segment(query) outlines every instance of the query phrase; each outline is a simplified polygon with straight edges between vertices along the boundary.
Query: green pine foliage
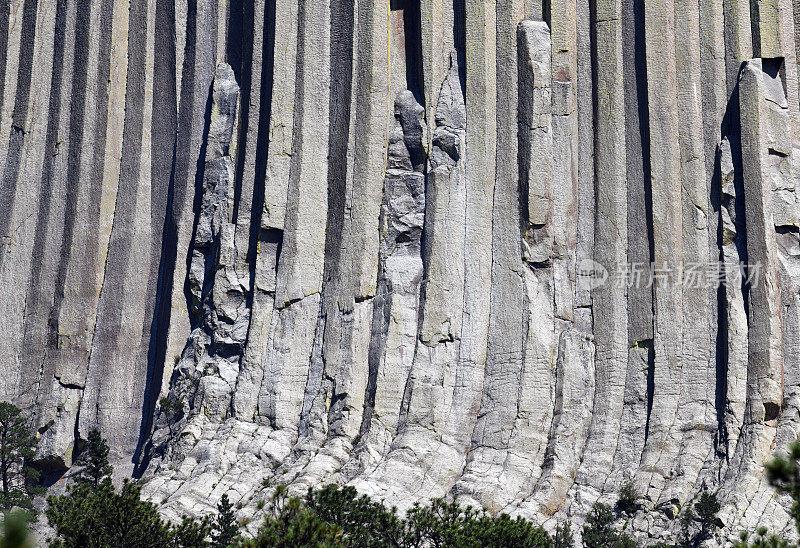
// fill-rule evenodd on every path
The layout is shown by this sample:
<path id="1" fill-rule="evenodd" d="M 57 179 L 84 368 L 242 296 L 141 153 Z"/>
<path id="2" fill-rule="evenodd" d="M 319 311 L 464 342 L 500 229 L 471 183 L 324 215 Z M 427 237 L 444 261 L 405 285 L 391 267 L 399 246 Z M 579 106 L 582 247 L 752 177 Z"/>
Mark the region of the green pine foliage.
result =
<path id="1" fill-rule="evenodd" d="M 554 537 L 553 538 L 553 548 L 573 548 L 575 544 L 574 536 L 572 530 L 572 523 L 568 520 L 557 525 Z"/>
<path id="2" fill-rule="evenodd" d="M 384 505 L 373 501 L 365 495 L 359 496 L 355 488 L 348 486 L 340 488 L 335 485 L 329 485 L 317 491 L 309 489 L 305 499 L 305 504 L 323 520 L 337 527 L 346 533 L 348 545 L 354 548 L 366 548 L 390 546 L 399 546 L 405 534 L 404 522 L 397 516 L 396 508 L 387 509 Z"/>
<path id="3" fill-rule="evenodd" d="M 98 430 L 93 429 L 89 434 L 86 446 L 79 461 L 83 467 L 76 478 L 76 482 L 68 487 L 66 495 L 48 497 L 47 517 L 57 536 L 49 541 L 50 548 L 162 548 L 206 548 L 210 546 L 207 540 L 211 531 L 211 517 L 196 520 L 185 516 L 179 524 L 174 525 L 161 518 L 157 504 L 141 500 L 140 487 L 126 480 L 118 492 L 109 478 L 113 470 L 108 460 L 109 448 Z"/>
<path id="4" fill-rule="evenodd" d="M 553 537 L 530 521 L 505 514 L 495 515 L 450 501 L 435 498 L 428 504 L 415 504 L 402 518 L 396 509 L 359 494 L 353 487 L 326 486 L 318 490 L 310 489 L 304 498 L 290 497 L 286 486 L 277 486 L 255 538 L 244 539 L 231 502 L 225 494 L 218 503 L 216 515 L 199 519 L 184 517 L 175 525 L 161 517 L 158 505 L 141 499 L 140 486 L 126 479 L 119 490 L 112 484 L 108 445 L 98 430 L 92 429 L 78 459 L 79 471 L 64 495 L 48 497 L 46 516 L 56 535 L 47 542 L 51 548 L 258 548 L 277 547 L 351 548 L 384 547 L 408 548 L 503 547 L 536 548 L 573 548 L 576 543 L 571 522 L 559 523 Z M 29 548 L 31 544 L 26 526 L 36 489 L 37 474 L 28 465 L 36 451 L 36 438 L 26 426 L 20 410 L 10 403 L 0 402 L 0 508 L 5 514 L 0 533 L 0 548 Z M 584 548 L 635 548 L 638 544 L 625 532 L 629 519 L 644 508 L 632 482 L 623 485 L 615 505 L 594 504 L 581 532 Z M 658 547 L 688 548 L 703 545 L 722 524 L 718 516 L 721 506 L 715 494 L 704 489 L 696 499 L 687 504 L 680 518 L 683 534 L 675 546 L 661 542 Z M 800 441 L 791 444 L 787 455 L 773 459 L 766 466 L 768 480 L 779 492 L 790 496 L 794 502 L 791 513 L 800 532 Z M 733 548 L 797 548 L 797 546 L 761 527 L 753 534 L 743 531 Z M 14 506 L 24 510 L 10 512 Z"/>
<path id="5" fill-rule="evenodd" d="M 632 480 L 626 482 L 621 486 L 615 508 L 618 514 L 629 516 L 634 515 L 641 507 L 640 498 L 636 490 L 634 482 Z"/>
<path id="6" fill-rule="evenodd" d="M 680 517 L 681 528 L 680 539 L 676 546 L 680 548 L 691 548 L 699 546 L 711 537 L 713 533 L 721 524 L 717 516 L 721 507 L 717 499 L 716 494 L 708 492 L 704 487 L 696 501 L 687 504 Z"/>
<path id="7" fill-rule="evenodd" d="M 46 513 L 49 522 L 56 532 L 58 537 L 50 541 L 50 548 L 99 548 L 103 547 L 138 548 L 156 548 L 167 546 L 170 540 L 170 525 L 161 518 L 155 505 L 141 500 L 139 487 L 126 480 L 118 494 L 108 478 L 96 486 L 81 482 L 71 485 L 66 495 L 48 497 L 49 506 Z"/>
<path id="8" fill-rule="evenodd" d="M 701 494 L 699 501 L 695 503 L 694 509 L 700 529 L 698 535 L 700 542 L 704 541 L 709 538 L 715 529 L 721 524 L 718 521 L 717 515 L 721 508 L 719 503 L 715 494 L 711 493 L 704 489 Z"/>
<path id="9" fill-rule="evenodd" d="M 733 543 L 733 548 L 790 548 L 797 545 L 791 544 L 786 540 L 775 535 L 769 535 L 767 527 L 760 527 L 754 536 L 746 532 L 741 532 L 739 540 Z"/>
<path id="10" fill-rule="evenodd" d="M 110 480 L 106 478 L 97 485 L 81 482 L 71 485 L 65 495 L 48 497 L 49 506 L 46 513 L 50 525 L 55 529 L 56 537 L 49 540 L 49 547 L 56 548 L 206 548 L 210 545 L 207 540 L 211 529 L 210 518 L 197 519 L 185 517 L 176 526 L 161 518 L 157 504 L 141 500 L 140 487 L 125 479 L 120 491 L 116 490 Z"/>
<path id="11" fill-rule="evenodd" d="M 298 497 L 288 497 L 286 486 L 278 486 L 271 501 L 270 508 L 264 522 L 255 539 L 247 540 L 242 543 L 243 548 L 341 548 L 348 546 L 339 528 L 323 520 L 312 510 L 305 505 Z"/>
<path id="12" fill-rule="evenodd" d="M 329 485 L 318 491 L 310 490 L 303 501 L 287 496 L 285 486 L 278 487 L 265 521 L 256 539 L 244 544 L 252 547 L 283 546 L 341 546 L 370 548 L 391 547 L 414 548 L 430 547 L 437 548 L 477 548 L 488 547 L 551 548 L 554 542 L 545 530 L 522 518 L 512 518 L 506 514 L 494 516 L 457 503 L 435 499 L 428 505 L 415 504 L 408 512 L 405 519 L 399 517 L 395 508 L 388 508 L 364 495 L 359 495 L 354 488 Z"/>
<path id="13" fill-rule="evenodd" d="M 205 516 L 201 519 L 195 519 L 183 515 L 182 522 L 172 527 L 172 545 L 176 548 L 204 548 L 212 546 L 206 539 L 209 537 L 213 526 L 211 516 Z"/>
<path id="14" fill-rule="evenodd" d="M 42 490 L 38 487 L 39 477 L 38 471 L 27 465 L 34 456 L 36 448 L 36 437 L 28 428 L 19 408 L 8 402 L 0 402 L 0 511 L 5 512 L 13 508 L 18 507 L 33 513 L 33 497 Z"/>
<path id="15" fill-rule="evenodd" d="M 113 469 L 108 460 L 109 450 L 108 446 L 97 428 L 92 428 L 89 432 L 87 442 L 76 463 L 82 467 L 76 478 L 77 481 L 88 482 L 95 486 L 99 485 L 104 478 L 111 476 Z"/>
<path id="16" fill-rule="evenodd" d="M 620 531 L 614 526 L 618 516 L 608 505 L 599 502 L 594 504 L 589 514 L 586 519 L 586 524 L 583 529 L 583 544 L 585 548 L 636 548 L 636 542 L 628 535 Z"/>
<path id="17" fill-rule="evenodd" d="M 212 546 L 215 548 L 226 548 L 234 544 L 238 535 L 239 526 L 238 526 L 233 509 L 233 505 L 226 494 L 224 494 L 217 506 L 218 513 L 214 523 L 212 536 L 213 540 Z"/>

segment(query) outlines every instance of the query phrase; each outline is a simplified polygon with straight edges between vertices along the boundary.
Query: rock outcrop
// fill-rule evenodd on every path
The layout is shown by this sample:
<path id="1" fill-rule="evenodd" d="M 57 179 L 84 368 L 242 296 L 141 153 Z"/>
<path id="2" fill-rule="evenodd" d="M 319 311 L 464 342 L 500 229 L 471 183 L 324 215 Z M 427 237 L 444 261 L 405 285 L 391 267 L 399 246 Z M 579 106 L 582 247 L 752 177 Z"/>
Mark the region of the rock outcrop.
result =
<path id="1" fill-rule="evenodd" d="M 2 313 L 0 397 L 22 407 L 41 436 L 37 463 L 55 478 L 70 468 L 75 447 L 94 425 L 109 439 L 118 472 L 143 478 L 145 494 L 175 514 L 207 511 L 225 494 L 254 514 L 272 484 L 289 483 L 295 491 L 329 482 L 347 483 L 403 509 L 418 500 L 441 496 L 534 519 L 550 528 L 566 517 L 580 523 L 594 501 L 612 501 L 623 482 L 633 481 L 646 503 L 631 525 L 642 538 L 660 538 L 677 525 L 673 516 L 704 487 L 719 492 L 725 526 L 716 541 L 760 524 L 794 535 L 786 504 L 766 483 L 762 464 L 799 435 L 800 419 L 800 88 L 798 77 L 800 6 L 786 0 L 544 0 L 9 0 L 0 4 L 0 307 Z"/>

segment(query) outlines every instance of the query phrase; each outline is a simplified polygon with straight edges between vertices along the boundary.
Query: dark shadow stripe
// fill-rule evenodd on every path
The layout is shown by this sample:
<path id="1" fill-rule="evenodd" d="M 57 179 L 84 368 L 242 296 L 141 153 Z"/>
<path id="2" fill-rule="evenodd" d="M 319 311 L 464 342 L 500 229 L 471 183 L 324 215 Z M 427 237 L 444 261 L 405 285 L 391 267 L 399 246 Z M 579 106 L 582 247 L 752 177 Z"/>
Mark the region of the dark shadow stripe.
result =
<path id="1" fill-rule="evenodd" d="M 142 447 L 150 432 L 156 404 L 162 386 L 171 308 L 172 286 L 177 253 L 177 231 L 171 218 L 174 187 L 174 173 L 177 124 L 176 57 L 176 41 L 174 1 L 157 0 L 155 9 L 153 91 L 153 114 L 151 124 L 151 211 L 152 226 L 150 256 L 151 269 L 147 287 L 147 306 L 145 310 L 141 349 L 147 348 L 147 371 L 143 396 L 139 437 L 132 459 L 136 465 L 139 461 Z"/>
<path id="2" fill-rule="evenodd" d="M 731 157 L 734 170 L 734 188 L 736 196 L 733 200 L 733 214 L 736 232 L 733 243 L 736 247 L 741 262 L 748 264 L 746 222 L 744 200 L 744 185 L 741 146 L 741 127 L 740 120 L 739 87 L 738 82 L 734 87 L 728 101 L 722 123 L 722 140 L 727 139 L 730 145 Z M 718 305 L 716 348 L 716 385 L 715 402 L 718 425 L 718 434 L 717 453 L 724 453 L 729 457 L 729 433 L 727 429 L 726 421 L 729 411 L 727 407 L 728 376 L 730 364 L 729 345 L 730 339 L 727 308 L 730 296 L 725 285 L 721 284 L 717 291 Z M 722 197 L 721 190 L 722 185 L 718 153 L 717 164 L 712 182 L 712 206 L 716 200 L 720 201 L 717 235 L 720 261 L 724 258 L 723 245 Z M 746 283 L 746 276 L 742 276 L 740 291 L 741 290 L 745 314 L 749 322 L 749 289 Z"/>
<path id="3" fill-rule="evenodd" d="M 274 52 L 276 25 L 276 9 L 275 2 L 268 1 L 265 9 L 262 53 L 261 82 L 259 104 L 259 123 L 257 139 L 253 195 L 250 216 L 250 229 L 247 256 L 247 260 L 249 268 L 249 284 L 247 296 L 247 307 L 252 309 L 255 287 L 255 272 L 259 240 L 262 236 L 261 223 L 264 206 L 267 164 L 268 160 L 274 79 Z M 240 103 L 240 108 L 247 108 L 245 104 Z M 262 235 L 271 239 L 274 235 Z"/>
<path id="4" fill-rule="evenodd" d="M 638 118 L 644 188 L 645 224 L 647 228 L 648 263 L 653 260 L 655 251 L 654 236 L 653 206 L 650 138 L 647 69 L 645 47 L 645 23 L 644 0 L 634 0 L 633 6 L 635 23 L 635 32 L 634 39 L 636 88 L 638 103 Z M 649 422 L 654 396 L 655 350 L 648 353 L 647 418 L 645 429 L 645 442 L 649 433 Z M 650 308 L 646 309 L 650 317 L 649 333 L 653 332 L 653 323 L 655 320 L 654 295 L 651 291 L 649 295 L 650 303 Z M 628 311 L 632 307 L 629 302 Z M 629 262 L 631 257 L 629 248 Z M 644 307 L 647 302 L 645 296 Z"/>
<path id="5" fill-rule="evenodd" d="M 466 99 L 466 0 L 453 0 L 454 18 L 453 30 L 454 40 L 460 85 L 461 85 L 462 94 Z"/>
<path id="6" fill-rule="evenodd" d="M 66 16 L 66 1 L 59 1 L 57 5 L 53 51 L 53 60 L 48 109 L 48 118 L 42 168 L 42 174 L 37 203 L 38 211 L 32 249 L 31 270 L 29 275 L 23 326 L 23 339 L 20 357 L 22 376 L 20 391 L 27 391 L 27 384 L 41 383 L 44 372 L 42 366 L 46 345 L 46 315 L 47 299 L 42 295 L 41 278 L 45 265 L 44 256 L 51 212 L 53 175 L 60 117 L 61 97 Z M 32 409 L 35 421 L 39 405 Z M 50 383 L 45 383 L 45 388 L 49 393 Z"/>
<path id="7" fill-rule="evenodd" d="M 650 187 L 650 143 L 646 64 L 644 45 L 643 0 L 623 0 L 622 7 L 623 42 L 623 66 L 625 99 L 626 147 L 628 250 L 629 262 L 640 264 L 646 269 L 653 258 L 652 227 L 652 201 Z M 628 348 L 633 347 L 638 342 L 653 338 L 653 304 L 652 289 L 648 287 L 629 287 L 628 292 Z"/>
<path id="8" fill-rule="evenodd" d="M 36 31 L 36 20 L 38 0 L 25 0 L 23 10 L 21 33 L 21 41 L 17 71 L 18 75 L 14 109 L 12 115 L 12 125 L 9 145 L 2 183 L 0 187 L 0 269 L 2 267 L 6 252 L 6 247 L 10 239 L 9 229 L 15 198 L 22 156 L 21 152 L 25 141 L 25 128 L 27 120 L 32 70 Z"/>
<path id="9" fill-rule="evenodd" d="M 127 278 L 129 263 L 145 264 L 146 258 L 132 256 L 132 246 L 135 233 L 134 220 L 140 173 L 145 85 L 145 66 L 147 47 L 147 0 L 132 0 L 130 6 L 130 25 L 128 33 L 128 70 L 127 74 L 125 115 L 119 183 L 112 230 L 109 243 L 103 287 L 100 296 L 99 309 L 93 346 L 93 362 L 101 369 L 110 367 L 115 362 L 130 362 L 132 367 L 137 367 L 139 354 L 135 348 L 120 347 L 120 333 L 123 314 L 127 313 L 121 305 L 126 294 L 132 291 L 143 293 L 141 280 L 132 280 Z M 107 375 L 99 374 L 97 378 L 97 407 L 101 407 L 104 399 L 103 386 Z M 128 413 L 131 411 L 120 407 L 111 413 Z M 129 381 L 135 384 L 144 381 L 135 375 Z M 122 432 L 118 438 L 126 438 L 132 433 Z M 119 447 L 120 452 L 126 453 L 131 448 Z M 121 375 L 120 371 L 114 371 L 114 375 Z"/>
<path id="10" fill-rule="evenodd" d="M 254 66 L 253 65 L 253 56 L 255 44 L 255 34 L 254 21 L 256 16 L 255 11 L 255 4 L 253 0 L 245 0 L 244 31 L 242 38 L 243 49 L 242 54 L 242 66 L 239 99 L 240 107 L 239 128 L 237 140 L 236 166 L 234 176 L 234 196 L 233 219 L 237 219 L 248 146 L 248 135 L 250 124 L 250 116 L 251 112 L 249 107 L 252 102 L 252 83 Z"/>
<path id="11" fill-rule="evenodd" d="M 7 66 L 8 42 L 10 10 L 10 2 L 6 0 L 0 3 L 0 112 L 2 112 L 4 101 L 5 81 Z"/>
<path id="12" fill-rule="evenodd" d="M 59 319 L 61 306 L 64 296 L 67 273 L 73 254 L 73 244 L 76 216 L 81 213 L 77 212 L 79 191 L 82 181 L 80 167 L 84 136 L 85 100 L 86 96 L 90 27 L 90 10 L 77 7 L 76 12 L 74 52 L 72 74 L 72 84 L 70 100 L 69 142 L 67 156 L 67 179 L 66 183 L 64 225 L 59 261 L 57 269 L 54 299 L 50 315 L 48 341 L 48 346 L 58 348 Z M 82 287 L 78 289 L 83 292 L 92 292 L 91 288 Z M 85 260 L 85 256 L 78 259 Z"/>
<path id="13" fill-rule="evenodd" d="M 413 93 L 415 100 L 421 105 L 425 107 L 423 58 L 422 51 L 422 32 L 421 9 L 419 0 L 405 0 L 403 8 L 403 20 L 404 26 L 406 75 L 407 89 Z M 512 34 L 516 39 L 516 31 Z"/>
<path id="14" fill-rule="evenodd" d="M 250 69 L 243 66 L 244 34 L 245 24 L 245 8 L 246 0 L 231 0 L 228 10 L 226 52 L 226 61 L 233 69 L 238 83 L 242 81 L 242 72 Z M 274 1 L 269 3 L 274 5 Z"/>
<path id="15" fill-rule="evenodd" d="M 713 327 L 716 332 L 714 340 L 715 346 L 715 407 L 717 422 L 717 435 L 715 439 L 715 448 L 718 455 L 724 455 L 726 459 L 730 456 L 729 449 L 729 435 L 726 422 L 729 363 L 730 363 L 729 349 L 728 312 L 727 307 L 728 299 L 727 288 L 725 284 L 719 284 L 716 293 L 716 323 Z M 721 199 L 721 154 L 717 148 L 713 174 L 711 180 L 711 198 L 712 210 L 717 212 L 717 225 L 715 233 L 717 249 L 717 258 L 722 265 L 724 263 L 723 240 L 723 229 Z"/>

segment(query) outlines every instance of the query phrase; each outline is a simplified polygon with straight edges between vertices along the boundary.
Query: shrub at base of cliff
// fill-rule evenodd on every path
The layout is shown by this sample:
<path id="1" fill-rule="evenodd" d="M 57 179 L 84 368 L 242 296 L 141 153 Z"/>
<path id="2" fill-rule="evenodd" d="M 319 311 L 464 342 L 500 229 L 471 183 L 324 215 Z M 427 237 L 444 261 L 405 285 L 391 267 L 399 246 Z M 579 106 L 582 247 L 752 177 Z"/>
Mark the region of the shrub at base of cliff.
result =
<path id="1" fill-rule="evenodd" d="M 304 547 L 331 548 L 349 546 L 345 542 L 341 531 L 335 526 L 330 524 L 319 518 L 315 512 L 304 505 L 300 499 L 293 497 L 287 497 L 286 486 L 279 486 L 271 502 L 270 513 L 265 520 L 256 538 L 244 542 L 243 546 L 247 548 L 287 548 Z"/>
<path id="2" fill-rule="evenodd" d="M 486 547 L 549 548 L 553 546 L 552 540 L 545 530 L 522 518 L 512 518 L 506 514 L 494 516 L 451 502 L 435 499 L 425 506 L 417 504 L 408 511 L 405 519 L 399 518 L 395 508 L 388 508 L 364 495 L 359 495 L 354 488 L 329 485 L 318 491 L 310 490 L 303 501 L 286 495 L 286 487 L 280 485 L 276 490 L 268 515 L 256 539 L 245 542 L 245 546 L 263 548 L 275 546 L 284 547 L 330 547 L 371 548 L 392 547 L 415 548 L 429 547 L 438 548 L 481 548 Z M 560 539 L 571 539 L 571 532 L 563 528 Z"/>
<path id="3" fill-rule="evenodd" d="M 97 428 L 92 428 L 89 432 L 86 446 L 79 456 L 77 460 L 76 464 L 81 467 L 76 477 L 76 481 L 87 483 L 97 486 L 102 482 L 104 478 L 112 476 L 113 469 L 108 460 L 109 448 L 106 442 Z"/>
<path id="4" fill-rule="evenodd" d="M 361 495 L 351 486 L 341 487 L 329 485 L 317 491 L 309 489 L 305 502 L 308 507 L 316 513 L 319 518 L 337 527 L 346 533 L 348 545 L 354 548 L 365 548 L 375 546 L 399 546 L 405 537 L 405 525 L 398 516 L 395 508 L 388 509 L 382 504 L 374 502 L 366 495 Z"/>
<path id="5" fill-rule="evenodd" d="M 229 500 L 227 494 L 224 494 L 217 506 L 218 514 L 213 526 L 213 530 L 212 537 L 213 541 L 212 548 L 224 548 L 235 543 L 238 535 L 239 527 L 233 509 L 233 505 Z"/>
<path id="6" fill-rule="evenodd" d="M 572 522 L 567 521 L 557 525 L 553 539 L 553 548 L 574 548 L 575 544 L 574 536 L 572 530 Z"/>
<path id="7" fill-rule="evenodd" d="M 733 548 L 789 548 L 796 547 L 796 544 L 791 544 L 786 540 L 774 535 L 769 535 L 767 527 L 762 527 L 757 530 L 756 535 L 752 536 L 746 532 L 741 532 L 739 540 L 733 543 Z"/>
<path id="8" fill-rule="evenodd" d="M 36 448 L 36 438 L 27 427 L 24 419 L 19 408 L 8 402 L 0 402 L 0 478 L 2 482 L 0 486 L 0 510 L 5 512 L 17 507 L 33 513 L 33 497 L 42 490 L 38 487 L 39 472 L 27 465 L 28 461 L 33 458 Z"/>
<path id="9" fill-rule="evenodd" d="M 414 505 L 406 516 L 409 532 L 415 542 L 408 544 L 412 546 L 449 546 L 494 547 L 516 546 L 536 548 L 548 548 L 552 546 L 552 541 L 548 533 L 540 527 L 536 527 L 532 522 L 519 517 L 513 519 L 508 515 L 491 516 L 483 512 L 479 512 L 470 507 L 462 507 L 456 502 L 448 503 L 440 499 L 434 499 L 429 506 Z"/>
<path id="10" fill-rule="evenodd" d="M 76 482 L 68 487 L 66 495 L 48 497 L 48 507 L 46 515 L 50 524 L 56 531 L 56 538 L 50 539 L 49 544 L 52 548 L 160 548 L 164 547 L 187 548 L 204 548 L 210 545 L 207 541 L 212 529 L 211 518 L 207 516 L 200 520 L 184 517 L 180 524 L 173 525 L 160 517 L 157 505 L 141 500 L 140 488 L 126 480 L 118 493 L 110 479 L 112 469 L 108 461 L 108 446 L 98 430 L 92 430 L 84 450 L 78 461 L 82 468 L 76 478 Z"/>
<path id="11" fill-rule="evenodd" d="M 49 543 L 53 548 L 105 547 L 158 548 L 170 545 L 170 525 L 162 520 L 155 505 L 141 500 L 139 488 L 126 481 L 118 494 L 110 480 L 106 479 L 96 486 L 80 483 L 71 486 L 65 495 L 48 498 L 49 506 L 46 512 L 50 525 L 55 529 L 58 536 Z"/>
<path id="12" fill-rule="evenodd" d="M 583 543 L 585 548 L 636 548 L 637 545 L 631 537 L 624 533 L 620 532 L 613 526 L 618 516 L 614 512 L 610 506 L 602 503 L 596 503 L 589 514 L 586 519 L 586 524 L 583 529 Z"/>

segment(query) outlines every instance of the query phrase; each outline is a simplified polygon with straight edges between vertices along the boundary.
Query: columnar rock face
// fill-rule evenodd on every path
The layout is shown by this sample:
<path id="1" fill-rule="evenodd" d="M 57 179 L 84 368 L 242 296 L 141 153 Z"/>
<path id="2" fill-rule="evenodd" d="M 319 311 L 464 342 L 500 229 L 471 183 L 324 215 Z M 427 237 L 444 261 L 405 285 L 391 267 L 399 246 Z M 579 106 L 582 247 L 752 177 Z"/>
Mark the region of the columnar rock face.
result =
<path id="1" fill-rule="evenodd" d="M 718 538 L 762 524 L 793 534 L 785 500 L 776 497 L 763 476 L 763 463 L 799 435 L 800 423 L 800 95 L 798 84 L 800 9 L 787 0 L 546 0 L 10 0 L 0 3 L 0 303 L 2 313 L 0 397 L 22 406 L 40 435 L 38 464 L 56 478 L 71 466 L 73 449 L 94 425 L 110 440 L 118 472 L 142 477 L 145 494 L 174 514 L 209 510 L 225 492 L 253 514 L 274 484 L 289 483 L 295 491 L 329 482 L 346 483 L 403 509 L 418 500 L 442 496 L 530 518 L 550 528 L 567 517 L 579 523 L 595 501 L 613 501 L 622 483 L 633 481 L 647 503 L 631 526 L 643 538 L 665 536 L 679 510 L 704 487 L 719 492 L 725 526 Z"/>

